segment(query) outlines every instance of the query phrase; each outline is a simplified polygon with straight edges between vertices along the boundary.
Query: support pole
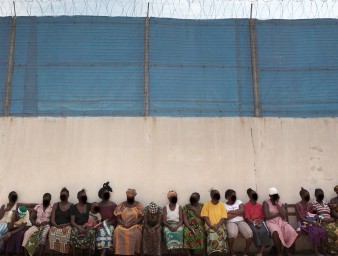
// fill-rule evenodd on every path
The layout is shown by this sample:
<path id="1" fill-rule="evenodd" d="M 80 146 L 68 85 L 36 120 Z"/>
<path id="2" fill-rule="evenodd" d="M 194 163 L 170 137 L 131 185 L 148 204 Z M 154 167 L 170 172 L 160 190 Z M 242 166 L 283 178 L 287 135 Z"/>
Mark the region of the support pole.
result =
<path id="1" fill-rule="evenodd" d="M 261 115 L 259 93 L 258 73 L 257 66 L 257 54 L 255 42 L 256 42 L 255 31 L 255 21 L 252 17 L 252 14 L 253 4 L 251 4 L 250 17 L 249 25 L 250 27 L 250 41 L 251 55 L 252 75 L 253 84 L 254 104 L 254 116 L 256 117 L 260 117 Z"/>
<path id="2" fill-rule="evenodd" d="M 145 96 L 144 99 L 145 103 L 145 107 L 144 116 L 149 116 L 149 4 L 148 2 L 147 10 L 147 14 L 145 22 L 145 45 L 144 64 L 144 92 Z"/>
<path id="3" fill-rule="evenodd" d="M 7 73 L 6 83 L 5 92 L 4 112 L 4 116 L 9 116 L 10 114 L 11 93 L 11 89 L 13 76 L 14 66 L 14 49 L 15 45 L 16 25 L 16 15 L 15 2 L 13 2 L 14 10 L 14 16 L 12 17 L 11 28 L 11 34 L 9 50 L 8 58 Z"/>

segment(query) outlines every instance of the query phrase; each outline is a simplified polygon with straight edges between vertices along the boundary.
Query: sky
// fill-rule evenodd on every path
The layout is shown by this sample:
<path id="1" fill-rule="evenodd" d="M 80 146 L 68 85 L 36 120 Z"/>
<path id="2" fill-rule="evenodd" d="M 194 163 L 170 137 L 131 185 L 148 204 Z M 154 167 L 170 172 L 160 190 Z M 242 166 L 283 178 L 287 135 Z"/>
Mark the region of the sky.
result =
<path id="1" fill-rule="evenodd" d="M 302 19 L 325 18 L 333 18 L 338 19 L 338 0 L 13 0 L 0 0 L 0 16 L 14 16 L 14 11 L 13 2 L 15 2 L 16 16 L 58 16 L 65 15 L 69 16 L 78 15 L 111 16 L 145 17 L 147 14 L 149 2 L 149 17 L 192 19 L 211 19 L 234 18 L 250 18 L 251 3 L 253 6 L 252 17 L 259 19 Z"/>

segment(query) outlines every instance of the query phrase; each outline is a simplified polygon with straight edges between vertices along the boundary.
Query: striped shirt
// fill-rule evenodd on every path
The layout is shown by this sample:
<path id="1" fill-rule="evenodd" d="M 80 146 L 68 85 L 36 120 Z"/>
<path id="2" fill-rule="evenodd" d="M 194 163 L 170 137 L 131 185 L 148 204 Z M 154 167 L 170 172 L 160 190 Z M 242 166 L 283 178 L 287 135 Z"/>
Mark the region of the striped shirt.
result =
<path id="1" fill-rule="evenodd" d="M 320 204 L 316 201 L 314 201 L 313 206 L 315 210 L 316 210 L 318 215 L 321 215 L 325 218 L 323 219 L 327 219 L 331 218 L 331 211 L 328 205 L 328 204 L 323 201 L 322 200 L 322 204 Z"/>

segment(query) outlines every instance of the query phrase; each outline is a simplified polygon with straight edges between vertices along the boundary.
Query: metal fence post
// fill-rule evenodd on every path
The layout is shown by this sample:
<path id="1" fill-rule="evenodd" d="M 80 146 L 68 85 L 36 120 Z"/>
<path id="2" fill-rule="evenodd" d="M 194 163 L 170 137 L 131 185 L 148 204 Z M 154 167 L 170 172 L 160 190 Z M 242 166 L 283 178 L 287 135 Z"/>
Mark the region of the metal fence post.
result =
<path id="1" fill-rule="evenodd" d="M 15 45 L 16 27 L 16 21 L 15 4 L 14 6 L 14 11 L 15 15 L 12 17 L 11 30 L 11 35 L 10 42 L 8 59 L 7 70 L 7 74 L 5 91 L 4 112 L 4 116 L 9 116 L 10 114 L 11 93 L 11 88 L 13 76 L 14 66 L 14 49 Z"/>
<path id="2" fill-rule="evenodd" d="M 252 17 L 252 12 L 253 4 L 251 4 L 250 19 L 249 23 L 250 29 L 250 41 L 251 55 L 252 73 L 253 85 L 254 105 L 254 116 L 256 117 L 260 117 L 261 115 L 260 102 L 259 95 L 260 97 L 259 90 L 258 76 L 257 63 L 257 55 L 256 46 L 255 41 L 256 43 L 255 28 L 255 21 Z"/>
<path id="3" fill-rule="evenodd" d="M 145 44 L 144 63 L 144 93 L 145 95 L 144 100 L 145 105 L 144 116 L 149 116 L 149 2 L 148 4 L 147 15 L 145 19 Z"/>

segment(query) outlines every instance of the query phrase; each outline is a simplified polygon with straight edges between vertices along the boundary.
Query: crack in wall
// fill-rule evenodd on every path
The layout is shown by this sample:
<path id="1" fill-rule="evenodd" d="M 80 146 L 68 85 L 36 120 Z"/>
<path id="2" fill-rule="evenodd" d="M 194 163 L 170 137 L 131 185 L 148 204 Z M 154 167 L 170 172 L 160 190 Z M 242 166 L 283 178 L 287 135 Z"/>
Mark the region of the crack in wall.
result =
<path id="1" fill-rule="evenodd" d="M 256 161 L 256 150 L 253 137 L 253 130 L 251 125 L 249 122 L 250 130 L 251 142 L 253 150 L 253 154 L 254 158 L 253 162 L 254 172 L 254 177 L 255 189 L 257 192 L 257 185 L 256 178 L 257 174 Z"/>

